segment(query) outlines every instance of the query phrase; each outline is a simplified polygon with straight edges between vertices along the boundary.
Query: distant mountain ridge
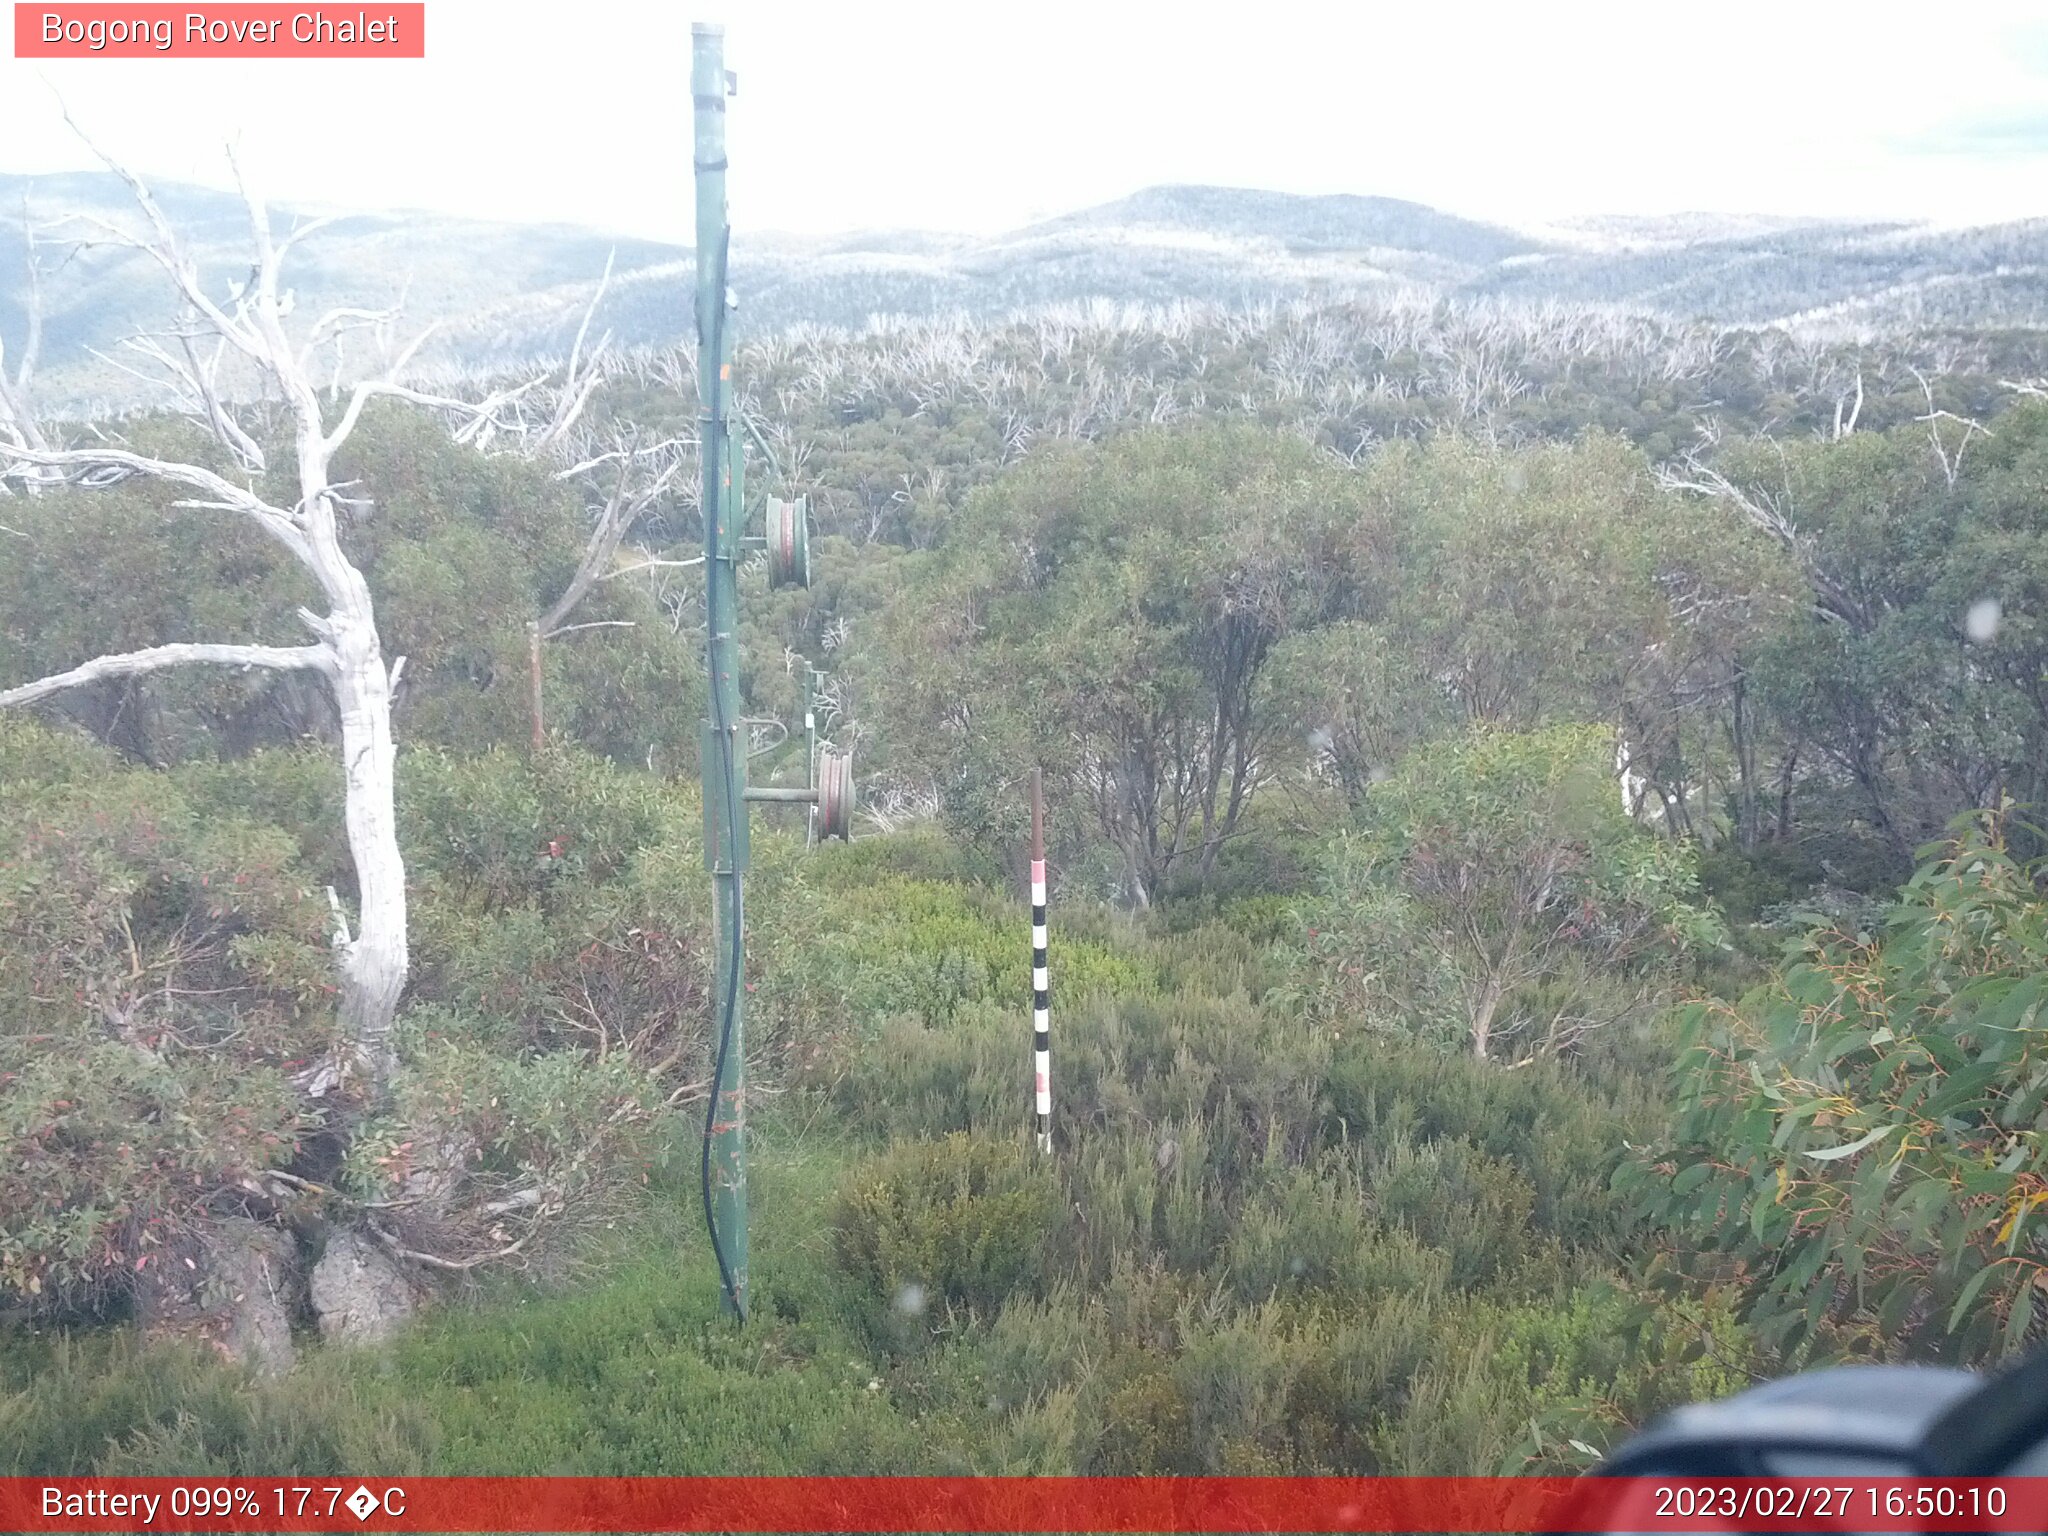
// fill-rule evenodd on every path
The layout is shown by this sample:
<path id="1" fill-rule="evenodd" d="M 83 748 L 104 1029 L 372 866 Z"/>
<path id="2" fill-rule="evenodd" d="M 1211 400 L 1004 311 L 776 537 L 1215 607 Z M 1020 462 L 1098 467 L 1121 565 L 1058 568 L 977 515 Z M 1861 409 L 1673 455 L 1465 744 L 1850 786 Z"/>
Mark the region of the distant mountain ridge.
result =
<path id="1" fill-rule="evenodd" d="M 876 314 L 999 314 L 1072 301 L 1243 303 L 1304 298 L 1333 301 L 1399 292 L 1446 298 L 1603 305 L 1731 325 L 1793 324 L 1846 331 L 2048 325 L 2048 218 L 1964 229 L 1742 215 L 1595 216 L 1524 229 L 1469 219 L 1401 199 L 1350 195 L 1310 196 L 1215 186 L 1160 186 L 988 238 L 915 231 L 869 231 L 818 237 L 736 234 L 733 277 L 747 328 L 777 330 L 799 323 L 857 327 Z M 346 214 L 295 249 L 287 276 L 307 313 L 339 306 L 382 307 L 404 297 L 407 329 L 439 322 L 433 368 L 506 367 L 565 350 L 609 255 L 615 273 L 598 321 L 623 346 L 677 341 L 690 325 L 690 250 L 571 226 L 498 224 L 414 212 Z M 115 355 L 122 337 L 172 319 L 162 275 L 139 254 L 102 242 L 73 253 L 45 277 L 44 400 L 67 409 L 134 403 L 140 385 L 94 354 Z M 37 227 L 58 224 L 60 239 L 92 238 L 92 220 L 136 221 L 126 189 L 109 174 L 0 177 L 0 337 L 18 346 L 26 321 L 24 198 Z M 152 190 L 219 292 L 247 272 L 247 213 L 230 193 L 165 183 Z M 282 205 L 271 210 L 280 229 L 299 215 Z"/>
<path id="2" fill-rule="evenodd" d="M 1209 186 L 1157 186 L 1113 202 L 1067 214 L 1024 230 L 1024 234 L 1113 229 L 1188 229 L 1255 240 L 1271 240 L 1296 253 L 1383 249 L 1407 250 L 1484 266 L 1543 247 L 1516 230 L 1447 214 L 1420 203 L 1382 197 L 1350 195 L 1305 195 Z"/>

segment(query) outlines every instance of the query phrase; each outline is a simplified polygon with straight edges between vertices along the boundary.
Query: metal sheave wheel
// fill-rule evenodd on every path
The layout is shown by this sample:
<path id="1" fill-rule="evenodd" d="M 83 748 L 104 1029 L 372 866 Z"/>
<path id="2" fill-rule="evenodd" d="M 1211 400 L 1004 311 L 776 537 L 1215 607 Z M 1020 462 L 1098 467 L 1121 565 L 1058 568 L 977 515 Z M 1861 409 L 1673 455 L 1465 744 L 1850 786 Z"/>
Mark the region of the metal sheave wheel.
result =
<path id="1" fill-rule="evenodd" d="M 767 500 L 766 543 L 771 587 L 809 586 L 810 571 L 808 541 L 808 497 L 787 501 L 772 497 Z"/>
<path id="2" fill-rule="evenodd" d="M 818 834 L 821 838 L 836 837 L 849 842 L 855 798 L 855 788 L 851 770 L 851 755 L 826 747 L 820 754 L 818 794 Z"/>

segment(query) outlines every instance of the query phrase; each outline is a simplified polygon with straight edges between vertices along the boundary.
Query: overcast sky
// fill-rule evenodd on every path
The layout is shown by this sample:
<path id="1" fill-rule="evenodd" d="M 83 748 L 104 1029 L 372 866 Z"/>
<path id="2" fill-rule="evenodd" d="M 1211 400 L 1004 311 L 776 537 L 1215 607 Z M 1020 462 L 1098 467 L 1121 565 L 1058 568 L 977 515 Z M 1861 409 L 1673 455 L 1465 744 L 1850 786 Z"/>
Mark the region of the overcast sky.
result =
<path id="1" fill-rule="evenodd" d="M 722 20 L 740 88 L 730 116 L 733 220 L 738 228 L 819 231 L 879 226 L 994 231 L 1168 181 L 1400 196 L 1475 216 L 1528 222 L 1578 213 L 1709 210 L 1987 221 L 2048 214 L 2048 5 L 2036 0 L 1860 0 L 1474 4 L 1450 0 L 1261 0 L 1254 4 L 1051 3 L 744 0 L 429 0 L 425 61 L 0 60 L 0 171 L 46 172 L 91 164 L 60 119 L 51 87 L 106 147 L 152 176 L 224 184 L 223 143 L 237 135 L 252 175 L 272 198 L 365 208 L 425 207 L 490 218 L 550 219 L 670 239 L 689 238 L 689 21 Z"/>

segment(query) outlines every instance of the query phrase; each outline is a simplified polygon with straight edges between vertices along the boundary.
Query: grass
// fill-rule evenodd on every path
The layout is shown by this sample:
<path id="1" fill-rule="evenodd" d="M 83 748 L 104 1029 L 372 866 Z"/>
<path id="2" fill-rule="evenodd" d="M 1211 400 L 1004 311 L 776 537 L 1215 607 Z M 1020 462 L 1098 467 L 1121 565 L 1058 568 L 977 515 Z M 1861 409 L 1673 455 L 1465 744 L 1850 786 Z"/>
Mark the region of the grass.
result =
<path id="1" fill-rule="evenodd" d="M 718 1281 L 687 1177 L 664 1181 L 657 1209 L 596 1261 L 603 1278 L 573 1293 L 537 1295 L 508 1279 L 485 1287 L 472 1305 L 445 1307 L 421 1319 L 387 1349 L 360 1351 L 306 1349 L 300 1367 L 280 1382 L 262 1383 L 190 1348 L 142 1344 L 125 1331 L 14 1331 L 0 1347 L 0 1471 L 9 1475 L 302 1473 L 647 1475 L 964 1470 L 967 1451 L 941 1443 L 871 1383 L 877 1376 L 829 1258 L 823 1215 L 843 1158 L 814 1136 L 803 1147 L 771 1135 L 757 1144 L 751 1163 L 753 1320 L 744 1331 L 719 1315 Z"/>

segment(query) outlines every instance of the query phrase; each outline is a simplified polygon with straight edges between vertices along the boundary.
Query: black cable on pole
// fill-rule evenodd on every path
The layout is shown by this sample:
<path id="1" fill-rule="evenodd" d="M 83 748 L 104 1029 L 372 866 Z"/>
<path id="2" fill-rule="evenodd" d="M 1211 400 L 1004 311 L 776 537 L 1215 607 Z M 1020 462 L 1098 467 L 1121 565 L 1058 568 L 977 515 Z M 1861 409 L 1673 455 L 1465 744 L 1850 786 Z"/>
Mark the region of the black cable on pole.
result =
<path id="1" fill-rule="evenodd" d="M 713 1076 L 702 1135 L 700 1167 L 701 1196 L 706 1227 L 725 1292 L 741 1323 L 746 1321 L 745 1307 L 737 1288 L 718 1228 L 712 1186 L 711 1163 L 713 1139 L 732 1038 L 741 979 L 742 883 L 738 857 L 738 828 L 743 806 L 736 792 L 735 740 L 725 717 L 716 673 L 708 677 L 715 732 L 724 762 L 724 780 L 728 809 L 726 822 L 732 885 L 728 942 L 730 958 Z M 710 343 L 713 370 L 722 368 L 726 282 L 730 237 L 730 226 L 724 228 L 717 264 L 717 299 Z M 716 453 L 724 446 L 724 421 L 721 409 L 725 381 L 715 372 L 714 399 L 710 413 L 709 451 Z M 707 506 L 704 513 L 715 527 L 720 508 Z M 707 623 L 714 622 L 707 602 Z M 707 580 L 714 574 L 707 562 Z"/>

